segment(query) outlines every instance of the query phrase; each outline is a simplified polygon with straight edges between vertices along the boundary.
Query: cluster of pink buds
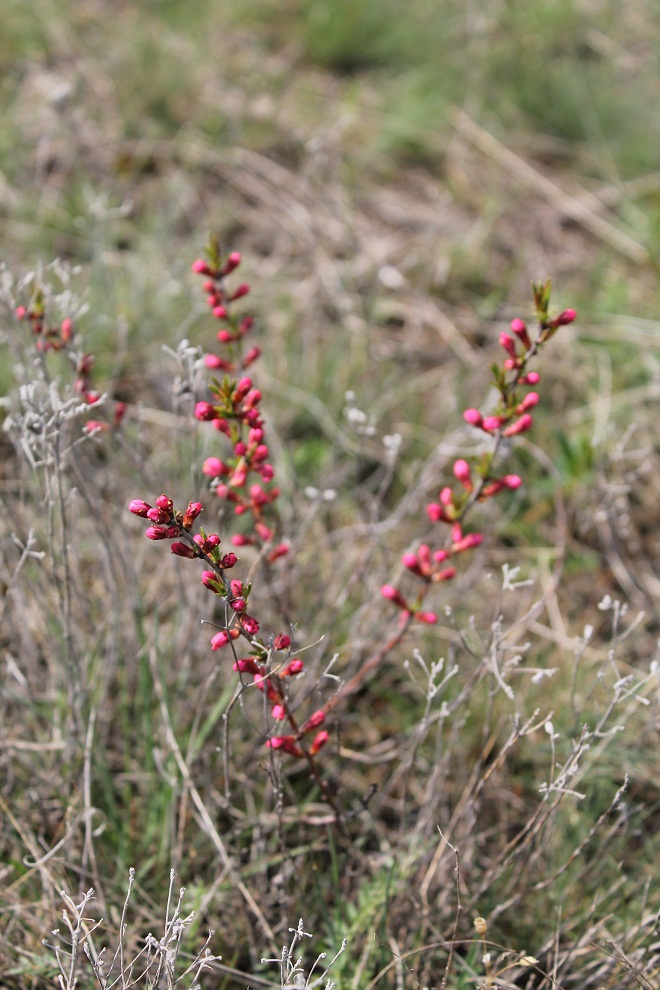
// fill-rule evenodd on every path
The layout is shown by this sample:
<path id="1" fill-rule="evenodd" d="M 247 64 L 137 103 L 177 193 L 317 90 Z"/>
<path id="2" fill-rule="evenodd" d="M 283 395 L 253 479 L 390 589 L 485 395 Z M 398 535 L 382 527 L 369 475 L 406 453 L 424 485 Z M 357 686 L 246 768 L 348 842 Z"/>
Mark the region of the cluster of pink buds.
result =
<path id="1" fill-rule="evenodd" d="M 95 406 L 102 396 L 93 386 L 91 375 L 94 359 L 92 354 L 77 354 L 73 347 L 75 333 L 73 320 L 67 316 L 57 325 L 49 323 L 46 317 L 46 309 L 42 290 L 37 288 L 28 306 L 21 305 L 16 308 L 15 315 L 21 321 L 29 321 L 32 331 L 36 338 L 36 350 L 42 353 L 50 351 L 64 351 L 74 364 L 76 376 L 74 389 L 90 407 Z M 103 420 L 93 419 L 85 423 L 85 432 L 108 431 L 113 427 L 117 428 L 121 425 L 127 407 L 124 402 L 119 401 L 114 403 L 112 423 Z"/>
<path id="2" fill-rule="evenodd" d="M 224 458 L 210 457 L 204 463 L 203 472 L 211 478 L 216 495 L 233 505 L 235 515 L 248 515 L 248 531 L 232 536 L 233 546 L 272 544 L 276 534 L 264 511 L 279 497 L 279 489 L 273 485 L 274 469 L 270 460 L 270 451 L 265 439 L 265 425 L 260 410 L 261 392 L 244 372 L 260 355 L 260 349 L 255 346 L 244 352 L 244 339 L 253 326 L 253 317 L 236 315 L 233 304 L 251 291 L 245 282 L 230 291 L 224 281 L 242 262 L 238 251 L 222 257 L 216 240 L 211 240 L 207 253 L 207 260 L 199 259 L 192 266 L 195 273 L 203 276 L 208 305 L 215 319 L 222 324 L 216 336 L 227 355 L 206 354 L 205 363 L 210 370 L 226 372 L 222 380 L 214 379 L 211 388 L 213 399 L 196 403 L 195 416 L 199 421 L 208 422 L 231 442 L 231 453 Z M 288 544 L 280 542 L 270 548 L 266 558 L 272 562 L 288 553 Z"/>
<path id="3" fill-rule="evenodd" d="M 267 511 L 280 493 L 271 483 L 274 473 L 265 436 L 265 423 L 260 411 L 261 393 L 244 371 L 260 354 L 256 346 L 243 355 L 243 339 L 252 326 L 252 319 L 234 314 L 233 303 L 250 292 L 246 283 L 229 292 L 224 281 L 239 265 L 242 258 L 235 252 L 223 257 L 213 239 L 207 251 L 207 259 L 194 262 L 192 271 L 205 277 L 204 287 L 212 314 L 223 326 L 216 336 L 227 352 L 227 358 L 208 354 L 204 360 L 209 370 L 226 372 L 222 380 L 212 380 L 212 399 L 196 403 L 195 419 L 208 423 L 230 440 L 232 451 L 223 459 L 211 457 L 204 462 L 203 471 L 211 480 L 216 494 L 232 505 L 236 516 L 248 516 L 248 532 L 232 536 L 232 546 L 273 544 L 275 532 L 267 517 Z M 287 734 L 272 733 L 265 744 L 271 749 L 311 761 L 326 743 L 329 733 L 321 727 L 327 715 L 320 708 L 300 726 L 289 704 L 287 686 L 290 679 L 302 673 L 305 664 L 292 654 L 291 636 L 280 634 L 267 641 L 257 638 L 260 624 L 248 611 L 251 586 L 226 574 L 239 560 L 234 552 L 223 553 L 219 534 L 191 533 L 193 524 L 202 511 L 201 502 L 189 502 L 185 513 L 176 509 L 168 495 L 160 495 L 153 506 L 140 498 L 130 502 L 129 510 L 150 523 L 145 536 L 154 541 L 171 540 L 171 552 L 177 556 L 202 561 L 206 566 L 201 575 L 202 585 L 222 599 L 225 607 L 224 626 L 211 638 L 211 650 L 230 649 L 234 659 L 233 667 L 242 679 L 246 676 L 267 697 L 273 722 L 279 727 L 286 722 Z M 271 562 L 287 553 L 286 543 L 267 548 L 266 558 Z M 249 643 L 248 655 L 241 657 L 237 649 L 239 641 Z M 283 661 L 273 664 L 273 655 L 284 652 Z"/>
<path id="4" fill-rule="evenodd" d="M 316 732 L 325 720 L 325 712 L 320 709 L 313 713 L 302 726 L 298 725 L 289 707 L 285 688 L 286 680 L 302 673 L 304 666 L 303 661 L 296 657 L 290 658 L 291 637 L 285 634 L 276 635 L 269 647 L 254 638 L 259 633 L 259 622 L 247 612 L 250 586 L 237 579 L 228 578 L 225 572 L 234 567 L 239 558 L 232 552 L 224 553 L 220 547 L 221 539 L 218 534 L 199 533 L 191 536 L 192 525 L 203 510 L 200 502 L 190 502 L 184 512 L 175 509 L 172 499 L 164 494 L 157 497 L 153 506 L 141 498 L 129 502 L 130 512 L 151 522 L 144 535 L 152 541 L 171 540 L 171 552 L 180 557 L 203 560 L 209 568 L 202 572 L 201 582 L 208 590 L 222 598 L 226 606 L 226 625 L 211 638 L 211 650 L 218 650 L 231 645 L 235 658 L 233 669 L 241 675 L 251 676 L 256 687 L 265 693 L 271 706 L 271 716 L 276 723 L 286 720 L 293 731 L 285 735 L 271 735 L 266 746 L 298 758 L 315 756 L 329 738 L 326 730 Z M 249 642 L 251 651 L 249 656 L 239 658 L 233 645 L 241 637 Z M 275 669 L 271 669 L 267 661 L 276 652 L 286 652 L 286 660 Z M 302 740 L 313 731 L 315 736 L 305 749 Z"/>
<path id="5" fill-rule="evenodd" d="M 463 522 L 471 507 L 504 491 L 513 491 L 521 486 L 522 480 L 517 474 L 493 475 L 493 465 L 502 438 L 509 438 L 528 431 L 534 423 L 530 412 L 539 402 L 538 392 L 525 390 L 538 384 L 540 377 L 537 372 L 527 371 L 528 362 L 559 327 L 573 323 L 576 313 L 569 308 L 553 318 L 549 317 L 550 282 L 533 286 L 538 323 L 537 335 L 532 338 L 524 321 L 516 318 L 511 323 L 511 333 L 500 333 L 499 343 L 507 355 L 501 366 L 493 365 L 494 383 L 500 395 L 498 407 L 493 414 L 484 415 L 476 408 L 467 409 L 463 415 L 466 422 L 492 436 L 492 447 L 471 464 L 462 457 L 454 462 L 453 471 L 458 487 L 444 486 L 439 493 L 438 500 L 427 505 L 426 509 L 430 522 L 443 524 L 449 528 L 442 547 L 433 551 L 426 543 L 413 552 L 404 553 L 402 559 L 403 566 L 423 582 L 422 590 L 412 602 L 408 601 L 399 589 L 391 585 L 385 585 L 380 589 L 383 596 L 394 603 L 401 611 L 401 622 L 404 626 L 411 617 L 428 624 L 437 621 L 436 614 L 421 609 L 426 592 L 431 585 L 449 580 L 455 576 L 457 570 L 449 562 L 458 555 L 479 546 L 483 541 L 483 535 L 477 532 L 463 533 Z"/>

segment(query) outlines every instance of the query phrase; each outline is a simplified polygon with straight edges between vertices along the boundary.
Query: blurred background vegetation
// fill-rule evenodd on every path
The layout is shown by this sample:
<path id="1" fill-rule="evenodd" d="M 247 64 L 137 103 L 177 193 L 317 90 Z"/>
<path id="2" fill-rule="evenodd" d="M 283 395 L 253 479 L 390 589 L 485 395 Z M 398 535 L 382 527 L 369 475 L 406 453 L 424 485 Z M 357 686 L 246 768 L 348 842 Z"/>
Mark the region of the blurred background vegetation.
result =
<path id="1" fill-rule="evenodd" d="M 208 348 L 212 332 L 189 271 L 210 229 L 242 254 L 264 353 L 261 375 L 280 461 L 285 524 L 301 526 L 294 604 L 302 643 L 326 633 L 326 659 L 356 636 L 351 598 L 334 607 L 329 631 L 318 599 L 339 600 L 360 553 L 362 596 L 378 601 L 378 586 L 418 531 L 423 492 L 434 493 L 451 456 L 462 409 L 484 395 L 499 332 L 512 317 L 531 315 L 530 280 L 553 277 L 556 308 L 577 308 L 579 323 L 554 339 L 543 362 L 543 394 L 534 434 L 517 455 L 529 487 L 490 519 L 498 528 L 488 565 L 520 561 L 546 591 L 559 556 L 565 565 L 542 636 L 541 662 L 573 668 L 566 637 L 579 635 L 603 594 L 619 595 L 644 616 L 630 663 L 650 658 L 658 631 L 660 530 L 657 412 L 660 334 L 657 281 L 660 251 L 660 9 L 654 0 L 562 0 L 540 4 L 498 0 L 251 0 L 31 0 L 3 0 L 0 18 L 0 181 L 1 259 L 16 276 L 58 257 L 81 269 L 75 279 L 90 311 L 80 323 L 99 375 L 149 428 L 152 491 L 176 489 L 179 500 L 191 497 L 189 463 L 200 452 L 184 427 L 172 447 L 154 410 L 171 407 L 172 363 L 161 349 L 185 338 Z M 90 646 L 104 614 L 102 595 L 86 634 L 91 683 L 99 689 L 92 797 L 107 825 L 95 848 L 112 921 L 128 866 L 138 867 L 141 915 L 150 923 L 173 861 L 200 911 L 199 926 L 225 924 L 220 950 L 228 962 L 253 972 L 265 951 L 241 914 L 217 906 L 232 888 L 227 877 L 209 894 L 213 851 L 158 764 L 160 721 L 146 645 L 158 639 L 177 734 L 213 795 L 213 760 L 204 747 L 217 733 L 232 687 L 204 694 L 215 661 L 194 624 L 200 612 L 173 576 L 154 584 L 152 556 L 120 532 L 127 498 L 145 496 L 129 466 L 98 488 L 107 510 L 105 541 L 115 540 L 133 562 L 114 589 L 115 623 L 132 614 L 135 655 L 102 674 L 110 632 Z M 416 939 L 402 905 L 420 863 L 402 857 L 395 798 L 384 800 L 360 848 L 369 865 L 345 875 L 333 834 L 258 815 L 247 796 L 228 828 L 244 878 L 268 876 L 258 894 L 278 936 L 303 913 L 327 939 L 354 938 L 340 987 L 389 964 L 393 934 L 410 950 Z M 62 683 L 51 677 L 24 697 L 4 696 L 5 812 L 0 880 L 9 890 L 0 906 L 0 971 L 11 988 L 53 985 L 39 941 L 54 924 L 54 891 L 42 892 L 22 855 L 53 847 L 74 815 L 84 757 L 73 747 L 68 768 L 59 749 L 36 782 L 32 753 L 6 741 L 52 739 L 66 722 Z M 600 890 L 616 934 L 629 926 L 640 946 L 649 933 L 640 921 L 657 892 L 657 843 L 652 832 L 660 798 L 653 718 L 597 768 L 585 823 L 571 809 L 556 837 L 556 864 L 583 840 L 627 769 L 632 774 L 631 825 L 605 866 L 554 892 L 566 985 L 624 987 L 628 976 L 570 962 L 570 937 L 589 930 Z M 401 781 L 375 772 L 391 737 L 407 739 L 421 717 L 400 671 L 381 677 L 358 702 L 371 718 L 347 713 L 344 742 L 354 752 L 366 744 L 374 763 L 336 772 L 356 803 L 372 784 L 396 795 Z M 467 716 L 461 752 L 443 778 L 436 825 L 450 818 L 484 745 L 483 720 L 505 725 L 482 697 Z M 490 794 L 482 831 L 511 829 L 548 756 L 545 740 L 496 782 L 509 797 L 505 811 Z M 524 916 L 502 917 L 494 937 L 523 951 L 552 944 L 553 929 L 542 888 Z M 348 389 L 377 426 L 377 435 L 402 434 L 402 461 L 383 495 L 383 449 L 363 437 L 347 437 L 342 413 Z M 416 513 L 402 514 L 367 552 L 367 525 L 392 511 L 425 470 Z M 306 486 L 337 489 L 340 497 L 313 516 L 301 516 L 295 499 Z M 463 585 L 461 624 L 484 609 L 490 579 L 483 575 Z M 577 726 L 572 674 L 551 702 L 566 733 Z M 34 521 L 14 511 L 19 470 L 7 451 L 2 482 L 12 526 Z M 78 878 L 73 837 L 55 870 L 60 884 L 92 886 L 88 873 Z M 152 632 L 160 594 L 183 603 Z M 453 640 L 451 628 L 425 641 L 431 657 Z M 1 362 L 2 391 L 13 387 L 11 362 Z M 640 872 L 611 905 L 624 871 Z M 98 533 L 91 533 L 85 567 L 93 567 Z M 53 619 L 36 639 L 58 638 Z M 473 985 L 465 968 L 450 986 Z M 294 778 L 291 788 L 303 802 L 306 784 Z M 297 854 L 281 852 L 278 827 Z M 373 930 L 381 939 L 371 958 L 367 945 Z M 599 647 L 606 655 L 610 632 L 603 625 Z M 246 985 L 224 976 L 209 985 Z M 250 754 L 250 732 L 238 751 Z"/>

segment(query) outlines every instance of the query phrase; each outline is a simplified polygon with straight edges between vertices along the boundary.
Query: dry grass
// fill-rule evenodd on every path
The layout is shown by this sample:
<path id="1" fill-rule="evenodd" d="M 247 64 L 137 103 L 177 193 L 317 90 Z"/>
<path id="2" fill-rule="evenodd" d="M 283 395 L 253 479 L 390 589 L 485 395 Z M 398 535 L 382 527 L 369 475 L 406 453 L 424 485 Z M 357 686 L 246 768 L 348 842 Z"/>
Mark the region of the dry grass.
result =
<path id="1" fill-rule="evenodd" d="M 467 108 L 415 133 L 434 162 L 379 150 L 388 117 L 378 76 L 334 74 L 310 64 L 298 40 L 279 45 L 275 28 L 231 26 L 211 15 L 181 31 L 125 2 L 110 19 L 103 4 L 71 4 L 68 20 L 43 0 L 36 42 L 12 6 L 15 53 L 2 48 L 14 138 L 1 134 L 6 260 L 17 275 L 56 254 L 85 267 L 73 280 L 90 305 L 79 321 L 101 385 L 130 405 L 124 436 L 79 444 L 80 417 L 56 423 L 46 469 L 29 464 L 15 431 L 3 438 L 3 681 L 0 690 L 0 975 L 11 990 L 53 986 L 58 962 L 40 943 L 62 918 L 62 889 L 73 927 L 83 892 L 94 886 L 99 903 L 83 909 L 104 922 L 90 941 L 113 954 L 125 909 L 127 959 L 161 935 L 170 870 L 175 869 L 195 913 L 177 945 L 183 972 L 212 928 L 215 961 L 200 979 L 204 987 L 278 985 L 263 956 L 279 959 L 299 916 L 331 955 L 349 938 L 329 975 L 343 989 L 374 986 L 623 988 L 657 986 L 657 700 L 658 557 L 657 340 L 653 230 L 635 221 L 657 194 L 656 176 L 604 182 L 576 144 L 500 127 Z M 554 339 L 543 360 L 542 407 L 535 430 L 512 456 L 526 480 L 526 492 L 482 515 L 487 547 L 438 600 L 442 622 L 398 647 L 354 693 L 337 699 L 325 778 L 345 819 L 341 830 L 312 780 L 296 764 L 268 762 L 258 732 L 263 712 L 250 691 L 237 701 L 234 677 L 208 648 L 211 608 L 188 561 L 165 560 L 124 511 L 129 499 L 168 491 L 179 503 L 202 492 L 199 464 L 218 448 L 204 430 L 192 430 L 186 368 L 160 349 L 184 338 L 207 347 L 211 331 L 186 273 L 208 226 L 243 253 L 265 355 L 260 369 L 282 491 L 282 526 L 294 543 L 290 564 L 270 575 L 258 571 L 253 595 L 264 627 L 276 632 L 292 621 L 308 667 L 305 692 L 326 702 L 338 688 L 326 670 L 350 684 L 391 627 L 377 589 L 396 572 L 400 552 L 425 535 L 419 519 L 458 455 L 475 443 L 461 426 L 461 410 L 485 395 L 498 332 L 509 318 L 529 313 L 528 281 L 551 273 L 560 305 L 580 308 L 579 328 Z M 6 375 L 10 413 L 18 412 L 16 382 L 38 378 L 32 346 L 7 309 L 3 326 L 15 376 Z M 375 429 L 365 436 L 344 413 L 349 389 Z M 57 360 L 48 370 L 66 397 L 72 378 Z M 504 564 L 521 566 L 519 589 L 503 589 Z M 382 437 L 401 434 L 401 453 L 392 465 Z M 46 387 L 35 399 L 40 416 L 57 412 Z M 97 985 L 81 954 L 80 988 Z M 130 905 L 123 909 L 129 867 L 137 869 Z M 309 486 L 338 493 L 333 500 L 303 494 Z"/>

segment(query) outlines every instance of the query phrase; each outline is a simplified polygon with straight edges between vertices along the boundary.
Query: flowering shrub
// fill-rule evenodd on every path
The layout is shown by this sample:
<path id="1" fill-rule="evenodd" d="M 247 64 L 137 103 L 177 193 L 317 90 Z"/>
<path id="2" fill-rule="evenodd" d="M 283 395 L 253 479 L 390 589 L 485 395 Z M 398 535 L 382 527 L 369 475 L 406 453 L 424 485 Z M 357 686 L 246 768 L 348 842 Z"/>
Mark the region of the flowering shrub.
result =
<path id="1" fill-rule="evenodd" d="M 227 286 L 227 279 L 239 266 L 242 258 L 236 251 L 223 256 L 216 241 L 211 239 L 206 258 L 194 262 L 192 271 L 204 278 L 203 287 L 211 314 L 221 325 L 216 337 L 223 350 L 222 355 L 210 353 L 203 359 L 208 370 L 225 372 L 223 379 L 212 378 L 210 400 L 196 402 L 194 418 L 210 425 L 229 440 L 230 454 L 206 458 L 203 468 L 215 495 L 233 507 L 234 515 L 248 518 L 248 531 L 231 535 L 232 546 L 255 545 L 271 564 L 288 553 L 287 543 L 277 541 L 273 507 L 280 493 L 273 483 L 275 473 L 266 439 L 266 426 L 261 410 L 262 393 L 244 372 L 261 356 L 258 345 L 245 350 L 244 340 L 253 328 L 253 318 L 235 312 L 234 303 L 248 295 L 250 285 Z M 574 321 L 576 313 L 567 309 L 554 318 L 550 314 L 550 282 L 533 286 L 538 330 L 531 333 L 519 317 L 511 322 L 512 334 L 501 333 L 499 343 L 507 355 L 501 366 L 493 365 L 494 383 L 500 399 L 495 410 L 486 416 L 472 407 L 463 414 L 466 422 L 490 437 L 490 447 L 471 463 L 462 457 L 455 461 L 453 471 L 460 488 L 442 487 L 437 501 L 426 506 L 429 519 L 449 529 L 442 546 L 434 550 L 425 544 L 401 557 L 404 567 L 422 582 L 417 596 L 409 601 L 395 585 L 382 585 L 381 594 L 400 609 L 398 632 L 380 648 L 351 684 L 351 688 L 397 644 L 412 620 L 434 625 L 437 613 L 421 608 L 430 587 L 452 580 L 456 573 L 455 563 L 462 554 L 480 545 L 484 534 L 464 531 L 464 523 L 472 506 L 523 484 L 518 474 L 495 474 L 495 460 L 503 441 L 531 429 L 533 422 L 531 411 L 539 401 L 538 392 L 529 390 L 540 382 L 540 375 L 527 366 L 558 328 Z M 175 508 L 171 498 L 162 493 L 153 506 L 141 498 L 130 501 L 129 511 L 151 522 L 145 534 L 152 541 L 170 540 L 172 554 L 206 564 L 200 582 L 224 604 L 224 624 L 211 640 L 211 650 L 230 647 L 234 658 L 233 669 L 267 695 L 273 725 L 269 728 L 265 746 L 299 759 L 306 759 L 326 794 L 313 759 L 330 738 L 324 725 L 328 708 L 336 705 L 337 698 L 299 723 L 290 703 L 287 682 L 303 672 L 304 663 L 292 654 L 292 637 L 282 631 L 267 639 L 259 636 L 260 622 L 248 612 L 251 585 L 227 575 L 239 561 L 236 553 L 223 551 L 219 533 L 190 532 L 203 509 L 201 502 L 189 502 L 184 512 Z M 279 732 L 278 725 L 286 724 L 289 732 Z M 246 651 L 239 650 L 239 641 L 246 643 Z"/>

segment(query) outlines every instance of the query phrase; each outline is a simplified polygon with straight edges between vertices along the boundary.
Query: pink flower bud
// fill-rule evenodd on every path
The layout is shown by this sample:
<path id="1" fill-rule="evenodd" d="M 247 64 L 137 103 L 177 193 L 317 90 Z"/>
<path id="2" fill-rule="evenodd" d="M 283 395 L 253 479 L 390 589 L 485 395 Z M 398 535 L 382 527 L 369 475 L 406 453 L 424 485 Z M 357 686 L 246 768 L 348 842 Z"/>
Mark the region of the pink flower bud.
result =
<path id="1" fill-rule="evenodd" d="M 66 318 L 62 320 L 60 331 L 61 340 L 66 343 L 70 342 L 73 336 L 73 322 L 70 318 Z"/>
<path id="2" fill-rule="evenodd" d="M 208 402 L 198 402 L 195 407 L 194 414 L 195 418 L 199 421 L 209 421 L 215 418 L 215 413 L 214 406 Z"/>
<path id="3" fill-rule="evenodd" d="M 468 462 L 463 459 L 459 459 L 455 463 L 453 468 L 455 476 L 468 490 L 468 491 L 472 489 L 471 475 L 471 470 Z"/>
<path id="4" fill-rule="evenodd" d="M 531 414 L 525 413 L 514 423 L 509 426 L 502 432 L 505 437 L 510 437 L 529 430 L 533 424 L 533 420 Z"/>
<path id="5" fill-rule="evenodd" d="M 171 499 L 165 494 L 160 494 L 155 501 L 155 505 L 159 508 L 171 513 L 173 509 L 173 503 Z"/>
<path id="6" fill-rule="evenodd" d="M 422 572 L 420 564 L 417 557 L 414 553 L 404 553 L 401 559 L 404 566 L 411 571 L 421 576 Z"/>
<path id="7" fill-rule="evenodd" d="M 276 720 L 282 720 L 286 718 L 286 710 L 281 704 L 277 704 L 273 706 L 271 711 L 272 717 Z"/>
<path id="8" fill-rule="evenodd" d="M 224 594 L 224 587 L 221 580 L 215 572 L 211 570 L 204 570 L 201 575 L 201 583 L 210 590 L 217 594 Z"/>
<path id="9" fill-rule="evenodd" d="M 274 638 L 273 645 L 273 649 L 278 650 L 283 650 L 287 649 L 291 644 L 291 637 L 285 634 L 279 634 Z"/>
<path id="10" fill-rule="evenodd" d="M 470 408 L 463 413 L 463 418 L 467 423 L 476 427 L 482 427 L 483 418 L 478 409 Z"/>
<path id="11" fill-rule="evenodd" d="M 291 661 L 283 670 L 281 676 L 294 676 L 302 672 L 304 668 L 304 662 L 297 658 Z"/>
<path id="12" fill-rule="evenodd" d="M 106 432 L 110 429 L 109 424 L 96 420 L 90 420 L 85 423 L 84 427 L 84 431 L 88 434 L 95 432 Z"/>
<path id="13" fill-rule="evenodd" d="M 222 630 L 213 636 L 211 640 L 211 649 L 216 650 L 226 646 L 231 640 L 235 640 L 239 635 L 239 630 L 235 628 L 227 630 Z"/>
<path id="14" fill-rule="evenodd" d="M 442 507 L 436 503 L 431 503 L 426 506 L 426 511 L 429 518 L 432 522 L 446 521 L 445 513 Z"/>
<path id="15" fill-rule="evenodd" d="M 237 547 L 253 545 L 254 540 L 242 534 L 234 534 L 231 538 L 232 545 Z"/>
<path id="16" fill-rule="evenodd" d="M 170 513 L 156 507 L 153 507 L 147 512 L 146 517 L 151 521 L 157 524 L 163 524 L 168 522 L 170 518 Z"/>
<path id="17" fill-rule="evenodd" d="M 436 613 L 427 611 L 417 611 L 414 615 L 415 619 L 419 621 L 423 622 L 427 624 L 433 624 L 437 623 L 438 618 Z"/>
<path id="18" fill-rule="evenodd" d="M 436 583 L 442 582 L 453 579 L 456 574 L 456 569 L 453 567 L 448 567 L 434 574 L 432 578 L 433 582 Z"/>
<path id="19" fill-rule="evenodd" d="M 232 609 L 237 612 L 242 612 L 246 609 L 247 605 L 246 601 L 243 597 L 239 597 L 229 601 L 229 604 Z"/>
<path id="20" fill-rule="evenodd" d="M 147 528 L 145 534 L 148 539 L 155 541 L 161 540 L 169 538 L 169 531 L 167 527 L 161 526 L 152 526 Z"/>
<path id="21" fill-rule="evenodd" d="M 482 428 L 487 432 L 496 432 L 503 424 L 507 422 L 507 416 L 488 416 L 483 419 Z"/>
<path id="22" fill-rule="evenodd" d="M 239 621 L 242 628 L 247 634 L 252 636 L 259 632 L 259 624 L 256 619 L 246 614 L 239 615 Z"/>
<path id="23" fill-rule="evenodd" d="M 518 488 L 522 485 L 522 479 L 518 475 L 513 474 L 507 475 L 500 479 L 502 483 L 507 489 L 514 490 Z"/>
<path id="24" fill-rule="evenodd" d="M 540 373 L 533 371 L 518 379 L 518 384 L 529 385 L 535 385 L 539 383 L 541 379 Z"/>
<path id="25" fill-rule="evenodd" d="M 233 553 L 229 552 L 222 557 L 220 561 L 220 567 L 224 569 L 229 569 L 233 567 L 238 562 L 238 557 Z"/>
<path id="26" fill-rule="evenodd" d="M 329 733 L 325 730 L 321 730 L 315 737 L 310 748 L 310 755 L 315 756 L 321 748 L 325 745 L 329 738 Z"/>
<path id="27" fill-rule="evenodd" d="M 21 305 L 21 306 L 16 307 L 15 314 L 18 320 L 22 320 L 26 317 L 27 313 L 26 307 Z"/>
<path id="28" fill-rule="evenodd" d="M 228 474 L 231 470 L 223 461 L 216 457 L 206 458 L 202 468 L 203 474 L 213 478 Z"/>
<path id="29" fill-rule="evenodd" d="M 189 502 L 183 517 L 183 524 L 186 529 L 189 529 L 194 521 L 204 509 L 200 502 Z"/>
<path id="30" fill-rule="evenodd" d="M 208 354 L 204 356 L 204 365 L 210 370 L 231 370 L 232 364 L 224 359 L 212 354 Z"/>
<path id="31" fill-rule="evenodd" d="M 196 556 L 194 549 L 188 545 L 182 542 L 176 542 L 171 544 L 171 552 L 175 555 L 190 559 L 194 559 Z"/>
<path id="32" fill-rule="evenodd" d="M 231 252 L 222 268 L 222 274 L 225 275 L 229 274 L 239 266 L 241 262 L 241 254 L 238 252 Z"/>
<path id="33" fill-rule="evenodd" d="M 380 588 L 382 596 L 390 600 L 403 609 L 408 610 L 407 603 L 399 591 L 394 587 L 390 585 L 384 585 Z"/>
<path id="34" fill-rule="evenodd" d="M 557 327 L 570 324 L 575 320 L 577 315 L 575 310 L 571 309 L 566 309 L 553 320 L 553 325 Z"/>
<path id="35" fill-rule="evenodd" d="M 214 317 L 221 319 L 225 319 L 228 314 L 226 309 L 223 305 L 218 305 L 213 308 L 212 312 Z"/>
<path id="36" fill-rule="evenodd" d="M 253 386 L 252 380 L 249 376 L 245 376 L 237 383 L 234 394 L 234 400 L 239 403 L 248 393 Z"/>
<path id="37" fill-rule="evenodd" d="M 510 325 L 513 332 L 520 340 L 527 350 L 531 347 L 531 341 L 528 334 L 526 326 L 523 320 L 517 318 L 512 321 Z"/>
<path id="38" fill-rule="evenodd" d="M 499 336 L 499 340 L 500 346 L 504 348 L 506 352 L 514 358 L 516 357 L 515 343 L 513 338 L 509 334 L 502 332 Z"/>
<path id="39" fill-rule="evenodd" d="M 233 665 L 233 669 L 238 672 L 244 673 L 264 675 L 266 671 L 266 668 L 258 662 L 257 658 L 253 657 L 247 657 L 249 658 L 238 659 Z"/>
<path id="40" fill-rule="evenodd" d="M 268 562 L 272 563 L 288 554 L 290 550 L 290 546 L 286 543 L 282 542 L 276 546 L 268 553 L 267 558 Z"/>
<path id="41" fill-rule="evenodd" d="M 243 368 L 247 368 L 253 363 L 260 357 L 262 352 L 260 347 L 256 346 L 248 351 L 245 355 L 243 359 Z"/>
<path id="42" fill-rule="evenodd" d="M 326 715 L 324 711 L 321 709 L 313 713 L 305 723 L 301 730 L 302 733 L 307 733 L 321 725 L 325 720 Z"/>
<path id="43" fill-rule="evenodd" d="M 228 436 L 229 436 L 230 432 L 230 428 L 227 420 L 223 418 L 215 418 L 212 422 L 212 426 L 217 430 Z"/>
<path id="44" fill-rule="evenodd" d="M 148 512 L 152 507 L 142 499 L 134 499 L 129 502 L 129 511 L 134 514 L 146 518 Z"/>
<path id="45" fill-rule="evenodd" d="M 243 283 L 239 285 L 229 297 L 230 300 L 233 301 L 238 299 L 246 295 L 250 292 L 250 287 L 247 283 Z"/>
<path id="46" fill-rule="evenodd" d="M 296 741 L 294 736 L 290 735 L 286 736 L 274 736 L 266 742 L 266 746 L 276 750 L 280 749 L 287 754 L 298 758 L 304 757 L 304 753 Z"/>
<path id="47" fill-rule="evenodd" d="M 452 546 L 452 552 L 459 553 L 480 545 L 483 541 L 483 534 L 477 533 L 471 533 L 457 540 Z"/>
<path id="48" fill-rule="evenodd" d="M 206 261 L 202 259 L 198 259 L 193 262 L 192 267 L 192 271 L 197 274 L 211 275 L 211 270 Z"/>
<path id="49" fill-rule="evenodd" d="M 518 415 L 519 415 L 536 406 L 539 401 L 539 395 L 535 392 L 529 392 L 515 410 Z"/>

